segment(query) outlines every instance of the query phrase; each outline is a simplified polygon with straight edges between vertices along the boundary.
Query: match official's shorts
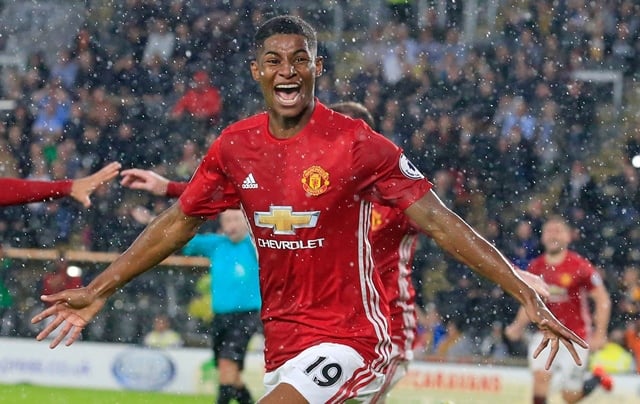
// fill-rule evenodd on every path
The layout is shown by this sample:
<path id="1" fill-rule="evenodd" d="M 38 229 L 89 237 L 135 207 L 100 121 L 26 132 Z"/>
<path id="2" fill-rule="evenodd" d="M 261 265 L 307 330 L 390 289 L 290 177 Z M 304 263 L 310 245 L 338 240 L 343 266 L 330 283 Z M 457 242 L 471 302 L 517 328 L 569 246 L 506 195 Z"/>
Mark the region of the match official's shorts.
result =
<path id="1" fill-rule="evenodd" d="M 571 391 L 581 391 L 587 371 L 587 363 L 589 356 L 589 351 L 575 344 L 573 344 L 582 362 L 582 366 L 578 366 L 575 362 L 571 354 L 563 344 L 560 344 L 559 350 L 549 371 L 555 375 L 559 375 L 559 382 L 562 390 Z M 542 351 L 536 359 L 533 358 L 533 354 L 542 340 L 544 335 L 540 332 L 536 332 L 530 339 L 528 349 L 528 358 L 530 369 L 534 371 L 545 370 L 546 363 L 548 358 L 549 346 Z"/>
<path id="2" fill-rule="evenodd" d="M 308 348 L 273 371 L 265 374 L 264 379 L 267 394 L 281 383 L 286 383 L 292 386 L 310 403 L 341 403 L 349 399 L 361 402 L 370 402 L 384 383 L 384 374 L 371 370 L 359 353 L 349 346 L 332 343 L 321 343 L 321 344 Z"/>
<path id="3" fill-rule="evenodd" d="M 213 319 L 212 326 L 212 344 L 215 364 L 217 365 L 219 359 L 223 358 L 237 362 L 241 371 L 244 366 L 244 360 L 249 342 L 252 336 L 257 332 L 261 332 L 262 328 L 259 311 L 252 311 L 248 312 L 228 313 L 216 314 Z"/>

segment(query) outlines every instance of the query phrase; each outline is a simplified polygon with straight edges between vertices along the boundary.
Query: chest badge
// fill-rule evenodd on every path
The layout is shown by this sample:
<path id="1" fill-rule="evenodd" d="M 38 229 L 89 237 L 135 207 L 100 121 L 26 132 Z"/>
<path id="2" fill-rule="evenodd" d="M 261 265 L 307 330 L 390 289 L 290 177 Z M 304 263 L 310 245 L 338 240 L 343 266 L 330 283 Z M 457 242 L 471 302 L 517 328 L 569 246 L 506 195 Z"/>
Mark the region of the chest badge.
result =
<path id="1" fill-rule="evenodd" d="M 329 184 L 329 175 L 322 167 L 318 166 L 312 166 L 305 170 L 304 170 L 301 182 L 302 182 L 303 188 L 307 193 L 313 196 L 317 196 L 327 191 Z"/>

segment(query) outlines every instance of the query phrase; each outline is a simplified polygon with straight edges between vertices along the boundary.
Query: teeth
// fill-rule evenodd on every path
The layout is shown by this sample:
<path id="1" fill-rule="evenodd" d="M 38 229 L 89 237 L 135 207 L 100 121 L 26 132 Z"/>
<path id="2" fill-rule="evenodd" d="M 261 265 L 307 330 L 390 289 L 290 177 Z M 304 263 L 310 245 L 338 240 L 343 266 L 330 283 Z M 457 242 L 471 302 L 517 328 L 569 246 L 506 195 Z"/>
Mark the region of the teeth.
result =
<path id="1" fill-rule="evenodd" d="M 276 88 L 287 89 L 294 89 L 299 87 L 299 85 L 297 84 L 280 84 L 282 85 L 277 85 Z"/>

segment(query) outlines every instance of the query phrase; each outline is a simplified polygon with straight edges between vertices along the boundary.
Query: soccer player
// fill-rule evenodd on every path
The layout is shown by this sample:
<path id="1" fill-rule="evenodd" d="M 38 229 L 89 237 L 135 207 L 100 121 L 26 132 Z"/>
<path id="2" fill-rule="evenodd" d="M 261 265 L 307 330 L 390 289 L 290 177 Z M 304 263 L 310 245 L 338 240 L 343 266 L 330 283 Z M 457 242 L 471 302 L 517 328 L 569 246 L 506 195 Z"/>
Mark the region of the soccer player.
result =
<path id="1" fill-rule="evenodd" d="M 36 337 L 40 341 L 60 325 L 60 335 L 49 344 L 54 348 L 67 336 L 66 345 L 73 343 L 90 320 L 101 310 L 109 296 L 134 277 L 150 269 L 191 239 L 200 225 L 226 209 L 241 206 L 248 219 L 259 257 L 262 316 L 265 339 L 266 392 L 260 403 L 342 402 L 351 398 L 367 400 L 380 389 L 391 350 L 388 306 L 379 275 L 374 269 L 369 235 L 372 201 L 377 201 L 400 209 L 444 250 L 502 287 L 526 307 L 527 313 L 546 335 L 537 350 L 539 354 L 551 343 L 547 366 L 551 365 L 561 343 L 579 360 L 573 343 L 586 348 L 587 344 L 552 315 L 538 294 L 519 277 L 502 254 L 442 203 L 422 174 L 406 159 L 401 149 L 363 123 L 328 109 L 314 97 L 316 78 L 322 73 L 323 61 L 317 55 L 316 32 L 308 23 L 295 16 L 277 16 L 263 23 L 254 36 L 255 57 L 249 67 L 263 94 L 267 111 L 227 126 L 211 146 L 178 202 L 154 219 L 127 250 L 84 288 L 41 297 L 43 301 L 56 303 L 32 318 L 34 324 L 52 315 L 56 319 Z"/>
<path id="2" fill-rule="evenodd" d="M 589 342 L 590 349 L 596 351 L 603 347 L 607 339 L 607 330 L 610 316 L 611 304 L 609 295 L 598 272 L 589 261 L 568 248 L 572 238 L 572 230 L 568 223 L 560 216 L 552 216 L 542 226 L 541 241 L 544 248 L 544 253 L 530 262 L 527 271 L 541 276 L 550 286 L 550 294 L 547 304 L 552 313 L 578 335 Z M 543 337 L 537 332 L 529 342 L 529 365 L 533 372 L 533 404 L 542 404 L 546 402 L 553 373 L 560 373 L 562 380 L 562 396 L 567 403 L 574 403 L 587 396 L 600 384 L 607 390 L 612 389 L 612 379 L 600 368 L 585 380 L 588 371 L 586 366 L 589 350 L 577 348 L 582 365 L 576 365 L 566 350 L 560 350 L 551 369 L 546 369 L 540 358 L 533 357 L 534 348 Z M 512 323 L 505 330 L 505 335 L 512 340 L 519 340 L 530 321 L 522 307 Z M 588 296 L 592 299 L 594 304 L 593 318 L 589 310 Z"/>
<path id="3" fill-rule="evenodd" d="M 0 206 L 7 206 L 24 204 L 61 198 L 66 196 L 70 196 L 79 202 L 86 208 L 90 207 L 91 203 L 90 196 L 97 187 L 111 180 L 117 176 L 121 167 L 120 163 L 112 162 L 93 174 L 88 176 L 72 180 L 44 181 L 10 178 L 0 178 L 0 187 L 3 191 L 0 194 Z"/>

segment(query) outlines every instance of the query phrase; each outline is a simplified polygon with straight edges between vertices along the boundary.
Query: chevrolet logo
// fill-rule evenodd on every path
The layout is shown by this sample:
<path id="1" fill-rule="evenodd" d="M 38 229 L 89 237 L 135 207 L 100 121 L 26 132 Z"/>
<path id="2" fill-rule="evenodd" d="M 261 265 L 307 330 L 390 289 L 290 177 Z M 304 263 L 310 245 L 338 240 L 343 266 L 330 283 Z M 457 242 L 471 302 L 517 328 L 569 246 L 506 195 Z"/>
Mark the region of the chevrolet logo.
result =
<path id="1" fill-rule="evenodd" d="M 295 234 L 295 230 L 299 228 L 312 228 L 316 226 L 320 211 L 303 212 L 293 212 L 291 206 L 271 206 L 269 212 L 254 212 L 254 217 L 255 225 L 259 227 L 272 228 L 274 234 L 287 235 L 291 235 Z"/>

